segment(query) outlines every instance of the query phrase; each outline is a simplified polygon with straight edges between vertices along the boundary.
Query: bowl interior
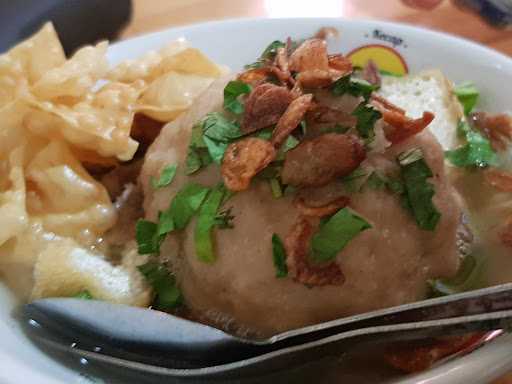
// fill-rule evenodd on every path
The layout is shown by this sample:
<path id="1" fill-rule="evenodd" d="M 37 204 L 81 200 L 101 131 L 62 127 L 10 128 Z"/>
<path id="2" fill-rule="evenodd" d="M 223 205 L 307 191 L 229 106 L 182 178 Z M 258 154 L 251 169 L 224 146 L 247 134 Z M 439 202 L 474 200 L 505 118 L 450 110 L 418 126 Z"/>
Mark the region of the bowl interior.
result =
<path id="1" fill-rule="evenodd" d="M 411 74 L 428 68 L 440 68 L 453 82 L 473 81 L 481 91 L 481 108 L 491 111 L 510 111 L 510 92 L 507 85 L 512 84 L 512 59 L 468 41 L 425 30 L 397 24 L 374 21 L 348 21 L 337 19 L 265 19 L 260 20 L 237 20 L 201 24 L 166 30 L 114 44 L 109 50 L 109 59 L 114 64 L 126 59 L 139 56 L 151 49 L 157 49 L 173 39 L 184 37 L 218 63 L 226 65 L 235 71 L 252 62 L 271 41 L 288 37 L 301 38 L 312 36 L 321 26 L 333 26 L 340 30 L 340 38 L 330 42 L 330 51 L 347 53 L 363 46 L 373 45 L 387 47 L 397 57 L 402 57 Z M 55 383 L 88 382 L 84 377 L 58 364 L 37 349 L 25 338 L 12 314 L 18 303 L 5 287 L 0 284 L 0 335 L 2 339 L 0 346 L 0 383 L 36 382 L 41 384 Z M 511 360 L 504 357 L 509 339 L 486 346 L 473 354 L 450 364 L 451 370 L 442 367 L 423 374 L 421 378 L 431 383 L 443 382 L 454 382 L 454 377 L 447 381 L 449 373 L 469 359 L 487 362 L 478 369 L 462 369 L 473 378 L 459 382 L 482 382 L 482 371 L 489 371 L 491 366 L 495 368 L 495 373 L 499 374 Z M 360 383 L 363 379 L 363 374 L 354 378 Z"/>

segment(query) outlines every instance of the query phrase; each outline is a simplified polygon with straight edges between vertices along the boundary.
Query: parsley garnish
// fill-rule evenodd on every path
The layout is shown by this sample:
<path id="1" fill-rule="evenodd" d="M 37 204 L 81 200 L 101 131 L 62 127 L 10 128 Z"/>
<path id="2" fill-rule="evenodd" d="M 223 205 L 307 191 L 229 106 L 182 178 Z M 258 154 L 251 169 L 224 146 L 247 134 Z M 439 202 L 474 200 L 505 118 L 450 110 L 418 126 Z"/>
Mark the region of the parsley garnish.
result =
<path id="1" fill-rule="evenodd" d="M 162 212 L 159 219 L 158 232 L 161 235 L 171 231 L 184 229 L 190 220 L 197 211 L 203 202 L 209 192 L 209 188 L 193 183 L 189 183 L 180 190 L 173 199 L 168 209 Z"/>
<path id="2" fill-rule="evenodd" d="M 142 255 L 145 254 L 153 254 L 159 252 L 161 242 L 163 241 L 163 237 L 159 235 L 158 224 L 147 220 L 139 219 L 136 224 L 136 239 L 138 246 L 138 253 Z"/>
<path id="3" fill-rule="evenodd" d="M 469 114 L 475 106 L 478 100 L 479 96 L 479 92 L 473 83 L 469 82 L 465 82 L 454 88 L 454 92 L 457 97 L 459 101 L 463 106 L 465 115 Z"/>
<path id="4" fill-rule="evenodd" d="M 275 267 L 276 271 L 276 278 L 282 278 L 287 277 L 288 271 L 286 261 L 286 252 L 282 241 L 277 234 L 273 234 L 272 239 L 273 263 Z"/>
<path id="5" fill-rule="evenodd" d="M 340 251 L 356 236 L 364 230 L 371 228 L 371 225 L 365 220 L 347 208 L 342 208 L 336 214 L 331 217 L 321 225 L 319 231 L 313 236 L 311 244 L 312 246 L 312 252 L 311 257 L 314 262 L 325 262 L 333 260 Z"/>
<path id="6" fill-rule="evenodd" d="M 177 165 L 172 165 L 166 166 L 161 172 L 158 180 L 153 177 L 151 177 L 151 183 L 154 189 L 156 189 L 164 187 L 170 184 L 173 180 L 176 174 L 177 169 Z"/>
<path id="7" fill-rule="evenodd" d="M 242 103 L 238 99 L 239 96 L 245 94 L 249 94 L 252 90 L 251 86 L 241 81 L 235 80 L 237 81 L 231 81 L 225 86 L 224 91 L 224 109 L 225 109 L 235 114 L 242 114 L 244 111 L 244 107 Z"/>
<path id="8" fill-rule="evenodd" d="M 259 68 L 263 66 L 267 61 L 273 60 L 277 52 L 277 49 L 281 47 L 285 47 L 287 45 L 283 42 L 278 40 L 275 40 L 267 46 L 257 61 L 251 64 L 245 65 L 245 69 L 250 69 Z"/>
<path id="9" fill-rule="evenodd" d="M 72 296 L 72 297 L 78 299 L 91 300 L 94 298 L 88 290 L 83 290 Z"/>
<path id="10" fill-rule="evenodd" d="M 229 143 L 242 136 L 238 122 L 228 120 L 225 116 L 220 113 L 209 113 L 204 120 L 202 125 L 203 135 L 203 140 L 208 150 L 210 156 L 215 163 L 221 164 L 225 151 Z"/>
<path id="11" fill-rule="evenodd" d="M 452 164 L 457 167 L 476 167 L 480 168 L 495 164 L 496 160 L 496 155 L 488 139 L 487 139 L 478 132 L 472 129 L 467 122 L 460 121 L 457 131 L 460 136 L 465 136 L 467 142 L 465 145 L 453 150 L 446 151 L 445 156 L 450 162 Z"/>
<path id="12" fill-rule="evenodd" d="M 379 111 L 374 108 L 370 106 L 367 106 L 365 102 L 361 102 L 352 113 L 357 119 L 356 129 L 361 137 L 368 140 L 372 140 L 375 136 L 374 127 L 376 121 L 380 119 L 382 115 Z"/>
<path id="13" fill-rule="evenodd" d="M 213 228 L 217 223 L 218 211 L 223 201 L 225 191 L 226 191 L 225 187 L 221 184 L 213 189 L 209 194 L 204 203 L 199 210 L 198 217 L 195 229 L 195 246 L 198 259 L 204 262 L 211 262 L 215 261 L 216 257 L 214 249 L 213 232 L 212 233 Z"/>
<path id="14" fill-rule="evenodd" d="M 435 228 L 441 216 L 439 212 L 432 202 L 432 198 L 435 193 L 434 186 L 426 180 L 430 178 L 434 175 L 425 161 L 421 149 L 416 148 L 399 155 L 398 160 L 401 167 L 401 174 L 404 184 L 407 201 L 406 206 L 410 207 L 417 224 L 421 229 L 433 231 Z"/>
<path id="15" fill-rule="evenodd" d="M 182 304 L 183 300 L 181 292 L 177 286 L 175 278 L 169 272 L 165 266 L 153 261 L 150 261 L 138 267 L 139 271 L 143 274 L 148 282 L 152 287 L 156 295 L 152 305 L 155 308 L 161 310 L 170 310 Z"/>
<path id="16" fill-rule="evenodd" d="M 209 153 L 208 148 L 205 143 L 203 139 L 203 130 L 201 122 L 200 124 L 197 124 L 192 128 L 191 139 L 188 150 L 186 161 L 186 174 L 189 175 L 194 173 L 202 168 L 207 166 L 212 163 L 212 159 Z"/>
<path id="17" fill-rule="evenodd" d="M 341 96 L 348 93 L 349 94 L 356 97 L 362 96 L 366 101 L 370 98 L 372 92 L 378 88 L 377 86 L 373 85 L 366 81 L 362 79 L 356 78 L 352 78 L 350 74 L 339 79 L 333 83 L 330 89 L 332 94 L 335 96 Z"/>

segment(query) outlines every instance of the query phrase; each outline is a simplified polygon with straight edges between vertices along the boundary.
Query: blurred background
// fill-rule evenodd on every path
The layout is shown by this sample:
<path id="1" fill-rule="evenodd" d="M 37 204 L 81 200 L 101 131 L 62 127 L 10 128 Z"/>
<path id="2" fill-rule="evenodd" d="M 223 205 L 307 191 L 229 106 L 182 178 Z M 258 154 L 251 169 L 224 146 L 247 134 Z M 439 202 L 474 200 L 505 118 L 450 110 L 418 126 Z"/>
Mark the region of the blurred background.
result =
<path id="1" fill-rule="evenodd" d="M 12 45 L 33 33 L 46 20 L 53 20 L 68 54 L 79 46 L 106 38 L 110 40 L 121 39 L 169 27 L 211 20 L 246 17 L 335 17 L 353 19 L 359 18 L 398 21 L 446 32 L 473 40 L 512 56 L 512 0 L 304 0 L 0 0 L 0 51 L 4 51 Z"/>

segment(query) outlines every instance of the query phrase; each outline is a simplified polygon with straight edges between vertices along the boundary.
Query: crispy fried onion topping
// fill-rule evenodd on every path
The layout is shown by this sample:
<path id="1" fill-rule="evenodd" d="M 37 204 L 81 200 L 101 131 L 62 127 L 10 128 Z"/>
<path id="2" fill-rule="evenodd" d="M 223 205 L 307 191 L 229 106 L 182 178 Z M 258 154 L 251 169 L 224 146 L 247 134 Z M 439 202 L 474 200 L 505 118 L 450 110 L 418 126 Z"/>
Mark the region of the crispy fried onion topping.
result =
<path id="1" fill-rule="evenodd" d="M 259 68 L 253 68 L 239 74 L 237 78 L 238 80 L 250 85 L 254 87 L 266 81 L 268 77 L 270 72 L 268 67 L 261 67 Z"/>
<path id="2" fill-rule="evenodd" d="M 458 352 L 466 351 L 468 352 L 479 346 L 486 336 L 485 333 L 478 332 L 460 336 L 453 336 L 435 340 L 421 340 L 414 342 L 393 343 L 386 350 L 384 356 L 387 362 L 392 366 L 402 371 L 410 373 L 423 371 L 431 367 L 434 363 L 443 358 Z"/>
<path id="3" fill-rule="evenodd" d="M 322 205 L 314 205 L 309 201 L 306 202 L 304 198 L 297 198 L 294 200 L 294 204 L 300 213 L 305 216 L 314 217 L 322 217 L 332 215 L 342 208 L 346 207 L 350 203 L 350 198 L 346 196 L 341 196 L 332 201 L 329 202 Z"/>
<path id="4" fill-rule="evenodd" d="M 482 132 L 490 141 L 493 148 L 498 151 L 506 150 L 507 146 L 512 138 L 512 116 L 504 114 L 491 115 L 484 112 L 475 112 L 470 115 L 469 119 L 473 126 Z"/>
<path id="5" fill-rule="evenodd" d="M 352 72 L 352 64 L 348 59 L 341 55 L 328 55 L 326 42 L 322 39 L 316 38 L 305 40 L 291 55 L 289 61 L 289 67 L 290 71 L 298 73 L 297 80 L 304 88 L 319 88 L 328 86 L 341 77 L 346 75 Z"/>
<path id="6" fill-rule="evenodd" d="M 356 126 L 357 118 L 351 114 L 342 110 L 331 108 L 324 105 L 316 104 L 307 112 L 306 119 L 308 130 L 308 134 L 311 129 L 320 131 L 323 129 L 333 128 L 337 125 L 348 129 Z"/>
<path id="7" fill-rule="evenodd" d="M 295 281 L 310 286 L 341 285 L 345 282 L 345 278 L 341 270 L 336 262 L 331 262 L 325 265 L 313 265 L 308 260 L 311 238 L 318 228 L 320 222 L 319 218 L 300 216 L 288 234 L 285 239 L 285 247 L 287 256 L 286 260 L 289 274 Z"/>
<path id="8" fill-rule="evenodd" d="M 254 88 L 247 98 L 245 105 L 245 110 L 241 126 L 242 133 L 250 133 L 259 130 L 277 123 L 292 101 L 292 94 L 286 87 L 282 87 L 269 83 L 264 83 Z"/>
<path id="9" fill-rule="evenodd" d="M 292 185 L 297 187 L 320 186 L 324 185 L 337 178 L 348 174 L 355 170 L 366 157 L 364 146 L 356 136 L 346 134 L 328 133 L 312 139 L 305 140 L 292 150 L 288 151 L 285 159 L 281 177 L 284 184 Z"/>
<path id="10" fill-rule="evenodd" d="M 362 72 L 362 78 L 372 85 L 380 86 L 381 84 L 381 78 L 379 70 L 375 62 L 371 59 L 365 64 L 365 65 Z"/>
<path id="11" fill-rule="evenodd" d="M 279 147 L 299 124 L 312 104 L 313 94 L 306 94 L 301 96 L 300 96 L 291 102 L 285 112 L 279 119 L 272 135 L 272 142 L 274 146 Z"/>
<path id="12" fill-rule="evenodd" d="M 384 98 L 376 94 L 372 94 L 371 103 L 374 106 L 382 113 L 382 117 L 386 125 L 384 128 L 384 132 L 387 140 L 394 144 L 401 142 L 425 129 L 433 120 L 435 116 L 433 113 L 427 111 L 423 112 L 423 117 L 416 119 L 412 119 L 407 117 L 404 110 L 396 106 Z"/>
<path id="13" fill-rule="evenodd" d="M 226 150 L 221 167 L 221 173 L 226 187 L 232 191 L 240 191 L 245 190 L 249 187 L 251 179 L 260 171 L 266 167 L 271 162 L 276 158 L 276 150 L 272 144 L 266 140 L 257 138 L 249 137 L 230 144 Z"/>

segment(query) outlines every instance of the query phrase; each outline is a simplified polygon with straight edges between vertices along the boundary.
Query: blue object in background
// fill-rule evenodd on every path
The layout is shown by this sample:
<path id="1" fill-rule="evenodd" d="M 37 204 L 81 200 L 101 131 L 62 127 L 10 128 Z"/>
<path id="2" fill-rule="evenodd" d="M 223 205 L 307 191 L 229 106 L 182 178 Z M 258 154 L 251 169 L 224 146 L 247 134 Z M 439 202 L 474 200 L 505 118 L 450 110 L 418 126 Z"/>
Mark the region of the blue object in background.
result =
<path id="1" fill-rule="evenodd" d="M 454 0 L 455 3 L 464 7 L 467 7 L 477 12 L 489 23 L 494 26 L 501 27 L 508 27 L 512 26 L 512 0 Z"/>
<path id="2" fill-rule="evenodd" d="M 65 51 L 67 55 L 71 54 L 79 47 L 85 44 L 91 44 L 103 39 L 114 40 L 131 18 L 132 10 L 131 0 L 0 0 L 0 53 L 7 50 L 17 43 L 28 37 L 38 30 L 44 22 L 49 21 L 53 22 Z"/>

